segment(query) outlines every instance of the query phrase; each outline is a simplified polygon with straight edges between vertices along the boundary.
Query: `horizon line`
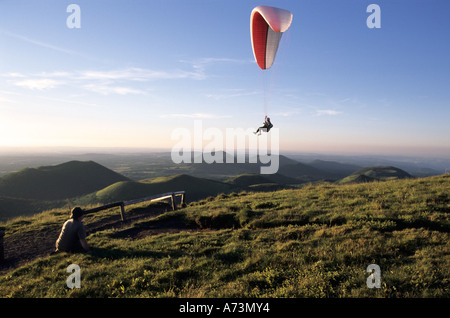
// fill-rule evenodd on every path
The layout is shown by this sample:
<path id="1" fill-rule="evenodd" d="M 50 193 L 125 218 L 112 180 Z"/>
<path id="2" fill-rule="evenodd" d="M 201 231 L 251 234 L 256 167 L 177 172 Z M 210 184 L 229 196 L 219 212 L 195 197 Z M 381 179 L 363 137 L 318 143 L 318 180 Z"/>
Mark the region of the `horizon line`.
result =
<path id="1" fill-rule="evenodd" d="M 159 153 L 172 152 L 172 148 L 135 146 L 25 146 L 0 146 L 0 155 L 50 155 L 63 154 L 67 155 L 100 154 L 130 154 Z M 385 157 L 404 157 L 429 158 L 431 157 L 436 158 L 450 159 L 450 150 L 448 153 L 432 154 L 429 152 L 418 151 L 415 153 L 393 152 L 372 150 L 374 151 L 363 151 L 359 152 L 347 150 L 308 150 L 280 149 L 279 154 L 284 156 L 291 155 L 317 155 L 322 156 L 326 155 L 341 156 L 362 156 Z M 204 153 L 206 151 L 192 150 L 191 153 Z M 246 154 L 250 153 L 252 149 L 244 149 Z M 233 154 L 243 150 L 235 148 Z M 227 152 L 222 149 L 216 152 Z M 441 153 L 445 149 L 439 149 Z M 206 153 L 213 153 L 207 151 Z"/>

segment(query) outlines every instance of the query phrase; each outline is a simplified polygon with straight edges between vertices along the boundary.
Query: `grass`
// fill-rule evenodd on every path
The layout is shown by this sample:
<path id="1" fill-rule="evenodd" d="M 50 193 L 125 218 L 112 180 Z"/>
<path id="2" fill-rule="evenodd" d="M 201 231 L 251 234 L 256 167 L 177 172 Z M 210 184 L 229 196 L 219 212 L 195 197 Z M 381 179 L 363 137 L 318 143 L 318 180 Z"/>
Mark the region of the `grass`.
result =
<path id="1" fill-rule="evenodd" d="M 104 203 L 131 200 L 167 192 L 186 190 L 189 194 L 186 201 L 191 201 L 203 198 L 209 195 L 216 195 L 219 193 L 230 191 L 231 187 L 227 184 L 221 182 L 184 175 L 176 175 L 168 177 L 160 177 L 152 179 L 148 179 L 139 181 L 123 181 L 115 183 L 98 191 L 72 200 L 78 204 L 89 203 L 95 202 Z"/>
<path id="2" fill-rule="evenodd" d="M 0 277 L 0 297 L 389 297 L 449 297 L 450 277 L 449 221 L 450 203 L 450 174 L 422 179 L 411 179 L 353 185 L 309 185 L 300 189 L 258 193 L 245 192 L 224 194 L 191 203 L 184 209 L 164 214 L 150 220 L 143 220 L 128 226 L 137 229 L 174 220 L 181 221 L 195 230 L 187 230 L 176 233 L 165 233 L 139 238 L 119 236 L 122 230 L 105 230 L 89 234 L 87 240 L 94 250 L 92 255 L 61 253 L 38 259 L 18 268 L 3 273 Z M 39 227 L 43 230 L 52 224 L 60 224 L 64 214 L 55 210 L 29 219 L 25 218 L 4 224 L 7 233 L 25 231 L 30 227 Z M 68 289 L 66 267 L 73 263 L 81 267 L 81 289 Z M 381 269 L 381 288 L 368 289 L 366 268 L 370 264 L 378 264 Z"/>
<path id="3" fill-rule="evenodd" d="M 413 178 L 408 173 L 398 168 L 390 166 L 375 166 L 361 169 L 340 180 L 337 181 L 338 184 L 355 183 L 367 182 L 380 181 L 388 181 L 392 180 L 408 178 Z"/>

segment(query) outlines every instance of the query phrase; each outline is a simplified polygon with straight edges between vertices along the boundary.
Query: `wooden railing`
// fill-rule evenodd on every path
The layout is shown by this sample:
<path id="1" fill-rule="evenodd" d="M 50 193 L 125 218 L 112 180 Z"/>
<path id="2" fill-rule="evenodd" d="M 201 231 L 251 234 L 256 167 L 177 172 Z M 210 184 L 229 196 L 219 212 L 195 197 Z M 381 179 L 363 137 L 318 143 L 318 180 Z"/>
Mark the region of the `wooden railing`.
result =
<path id="1" fill-rule="evenodd" d="M 124 221 L 126 220 L 125 210 L 125 206 L 133 205 L 138 203 L 150 201 L 151 202 L 163 200 L 167 199 L 171 199 L 172 210 L 176 210 L 177 206 L 175 200 L 176 196 L 181 196 L 181 205 L 185 204 L 185 191 L 179 191 L 177 192 L 170 192 L 151 196 L 139 199 L 123 202 L 116 202 L 86 210 L 85 209 L 84 214 L 89 214 L 116 207 L 120 207 L 121 220 Z M 0 264 L 4 262 L 4 251 L 3 238 L 5 235 L 5 231 L 0 227 Z"/>
<path id="2" fill-rule="evenodd" d="M 176 207 L 175 196 L 181 196 L 181 205 L 185 204 L 185 191 L 179 191 L 177 192 L 170 192 L 151 196 L 133 200 L 124 202 L 116 202 L 90 209 L 84 211 L 84 214 L 89 214 L 116 207 L 120 207 L 121 220 L 124 221 L 126 220 L 125 210 L 125 206 L 127 206 L 143 202 L 154 202 L 163 200 L 167 199 L 171 199 L 172 210 L 176 210 L 177 206 Z"/>

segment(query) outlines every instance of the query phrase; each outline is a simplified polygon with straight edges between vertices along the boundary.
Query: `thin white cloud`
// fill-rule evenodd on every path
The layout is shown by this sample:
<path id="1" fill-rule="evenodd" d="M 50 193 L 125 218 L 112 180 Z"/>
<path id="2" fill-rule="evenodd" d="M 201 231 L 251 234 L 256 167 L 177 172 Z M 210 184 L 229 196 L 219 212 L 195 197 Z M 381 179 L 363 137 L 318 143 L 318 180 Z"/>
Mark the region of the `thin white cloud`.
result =
<path id="1" fill-rule="evenodd" d="M 16 101 L 11 98 L 12 97 L 18 96 L 18 94 L 14 92 L 2 90 L 0 90 L 0 103 L 3 104 L 17 103 Z"/>
<path id="2" fill-rule="evenodd" d="M 127 69 L 112 70 L 102 71 L 94 70 L 80 71 L 73 75 L 80 79 L 93 80 L 112 80 L 135 81 L 149 81 L 156 80 L 179 79 L 191 78 L 192 79 L 198 79 L 203 76 L 195 72 L 177 69 L 173 70 L 166 71 L 146 69 L 140 68 L 125 68 Z"/>
<path id="3" fill-rule="evenodd" d="M 83 88 L 93 92 L 98 93 L 102 95 L 119 94 L 119 95 L 136 94 L 143 94 L 147 93 L 145 91 L 129 87 L 119 86 L 115 86 L 107 84 L 87 84 L 89 85 L 84 85 Z"/>
<path id="4" fill-rule="evenodd" d="M 78 95 L 80 96 L 72 95 L 67 97 L 69 98 L 59 98 L 51 97 L 47 95 L 37 95 L 35 94 L 31 96 L 26 94 L 20 93 L 1 90 L 0 91 L 0 103 L 19 103 L 15 100 L 13 100 L 8 97 L 4 97 L 6 96 L 21 97 L 33 98 L 37 98 L 46 100 L 51 101 L 58 102 L 66 104 L 66 103 L 75 104 L 86 106 L 97 106 L 97 104 L 93 103 L 91 103 L 85 102 L 79 99 L 85 96 Z"/>
<path id="5" fill-rule="evenodd" d="M 149 70 L 139 69 L 124 69 L 120 70 L 100 71 L 95 70 L 67 72 L 58 71 L 52 72 L 44 72 L 35 74 L 13 73 L 0 74 L 0 77 L 5 78 L 8 83 L 24 88 L 32 90 L 43 90 L 52 89 L 58 86 L 66 85 L 70 87 L 77 88 L 104 95 L 117 94 L 121 95 L 134 94 L 145 94 L 148 89 L 144 90 L 136 87 L 136 82 L 147 82 L 156 79 L 182 78 L 183 76 L 179 74 L 172 74 L 165 72 L 157 72 Z"/>
<path id="6" fill-rule="evenodd" d="M 20 73 L 15 72 L 11 72 L 3 75 L 4 77 L 15 78 L 22 78 L 26 77 L 25 75 Z"/>
<path id="7" fill-rule="evenodd" d="M 14 85 L 26 88 L 33 90 L 42 90 L 54 88 L 57 86 L 62 84 L 63 83 L 50 79 L 26 79 L 28 80 L 23 80 L 14 82 Z"/>
<path id="8" fill-rule="evenodd" d="M 61 71 L 55 71 L 51 72 L 43 72 L 31 75 L 36 77 L 51 78 L 69 78 L 73 76 L 73 74 L 69 72 Z M 24 77 L 26 75 L 18 73 L 17 72 L 18 76 Z"/>
<path id="9" fill-rule="evenodd" d="M 78 100 L 77 98 L 69 99 L 54 98 L 46 96 L 35 96 L 41 99 L 58 102 L 66 104 L 68 103 L 70 104 L 74 104 L 86 106 L 97 106 L 97 104 L 85 102 Z"/>
<path id="10" fill-rule="evenodd" d="M 248 63 L 245 61 L 236 59 L 226 58 L 216 58 L 210 57 L 208 58 L 202 58 L 191 60 L 180 60 L 179 62 L 190 64 L 194 71 L 189 73 L 189 76 L 194 79 L 203 80 L 209 77 L 206 72 L 207 68 L 217 64 L 226 63 Z"/>
<path id="11" fill-rule="evenodd" d="M 3 30 L 0 29 L 0 33 L 19 40 L 45 48 L 62 53 L 80 56 L 91 59 L 91 58 L 84 54 L 79 52 L 67 49 L 44 42 L 29 38 L 29 37 L 17 34 L 9 31 Z"/>
<path id="12" fill-rule="evenodd" d="M 316 115 L 319 116 L 335 116 L 340 114 L 343 113 L 335 110 L 316 110 Z"/>
<path id="13" fill-rule="evenodd" d="M 65 85 L 72 88 L 78 88 L 103 95 L 120 94 L 118 95 L 137 94 L 145 94 L 149 88 L 142 89 L 142 84 L 138 87 L 136 83 L 142 83 L 160 80 L 173 80 L 180 79 L 203 80 L 208 77 L 205 70 L 207 66 L 216 63 L 235 63 L 240 61 L 226 58 L 204 58 L 189 62 L 191 70 L 182 69 L 162 70 L 157 70 L 134 67 L 120 69 L 106 70 L 81 70 L 68 72 L 66 71 L 59 71 L 35 73 L 30 74 L 15 72 L 0 74 L 0 77 L 6 78 L 7 82 L 20 87 L 32 90 L 46 90 Z M 207 97 L 219 99 L 235 97 L 244 94 L 242 93 L 236 93 L 231 95 L 227 94 L 218 95 L 211 94 Z M 35 43 L 36 42 L 24 37 L 18 36 L 22 39 Z M 246 94 L 255 94 L 253 93 L 244 93 Z"/>
<path id="14" fill-rule="evenodd" d="M 0 96 L 0 103 L 16 103 L 16 102 L 8 98 L 6 98 L 2 96 Z"/>

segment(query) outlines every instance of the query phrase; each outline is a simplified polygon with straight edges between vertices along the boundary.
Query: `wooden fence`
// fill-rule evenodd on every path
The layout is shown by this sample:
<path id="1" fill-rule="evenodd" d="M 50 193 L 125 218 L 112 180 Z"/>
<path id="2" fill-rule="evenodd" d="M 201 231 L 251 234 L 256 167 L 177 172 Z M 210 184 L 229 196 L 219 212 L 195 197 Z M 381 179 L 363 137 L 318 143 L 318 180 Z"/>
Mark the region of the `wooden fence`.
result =
<path id="1" fill-rule="evenodd" d="M 185 191 L 179 191 L 177 192 L 170 192 L 156 195 L 134 200 L 123 202 L 118 202 L 105 205 L 90 209 L 84 211 L 84 214 L 89 214 L 116 207 L 120 207 L 121 220 L 124 221 L 126 220 L 125 210 L 125 206 L 127 206 L 139 203 L 148 201 L 153 202 L 167 199 L 171 199 L 172 210 L 176 210 L 177 206 L 175 200 L 176 196 L 181 196 L 181 205 L 185 204 Z M 5 232 L 3 229 L 0 229 L 0 263 L 4 263 L 4 248 L 3 239 Z"/>
<path id="2" fill-rule="evenodd" d="M 171 199 L 172 210 L 176 210 L 177 206 L 175 200 L 176 196 L 181 196 L 181 205 L 185 204 L 185 191 L 180 191 L 176 192 L 170 192 L 151 196 L 124 202 L 117 202 L 101 206 L 91 209 L 85 210 L 83 214 L 88 214 L 116 207 L 120 207 L 121 220 L 124 221 L 126 220 L 125 210 L 125 206 L 127 206 L 143 202 L 154 202 L 163 200 L 167 199 Z"/>

